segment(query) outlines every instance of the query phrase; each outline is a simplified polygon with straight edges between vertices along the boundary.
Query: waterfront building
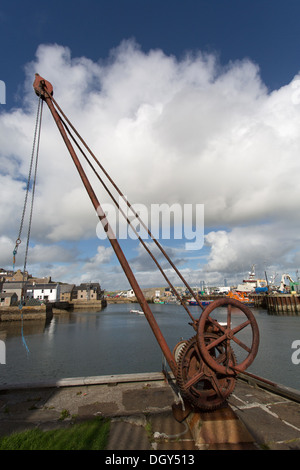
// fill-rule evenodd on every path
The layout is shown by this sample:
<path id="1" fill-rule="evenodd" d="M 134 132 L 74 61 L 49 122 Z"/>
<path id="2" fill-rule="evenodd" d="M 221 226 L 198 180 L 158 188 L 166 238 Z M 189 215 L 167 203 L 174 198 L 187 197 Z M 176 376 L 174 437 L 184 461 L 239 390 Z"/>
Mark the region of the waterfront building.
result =
<path id="1" fill-rule="evenodd" d="M 1 293 L 0 296 L 0 306 L 7 307 L 11 306 L 12 305 L 17 302 L 18 298 L 16 293 Z"/>
<path id="2" fill-rule="evenodd" d="M 33 284 L 29 286 L 27 286 L 26 298 L 33 298 L 42 301 L 51 302 L 55 302 L 60 300 L 60 284 L 52 283 L 48 283 L 44 284 Z"/>
<path id="3" fill-rule="evenodd" d="M 105 292 L 101 290 L 101 287 L 99 283 L 94 283 L 90 282 L 92 283 L 81 283 L 80 286 L 75 286 L 72 291 L 72 300 L 84 301 L 95 300 L 101 300 L 103 297 L 104 293 Z"/>

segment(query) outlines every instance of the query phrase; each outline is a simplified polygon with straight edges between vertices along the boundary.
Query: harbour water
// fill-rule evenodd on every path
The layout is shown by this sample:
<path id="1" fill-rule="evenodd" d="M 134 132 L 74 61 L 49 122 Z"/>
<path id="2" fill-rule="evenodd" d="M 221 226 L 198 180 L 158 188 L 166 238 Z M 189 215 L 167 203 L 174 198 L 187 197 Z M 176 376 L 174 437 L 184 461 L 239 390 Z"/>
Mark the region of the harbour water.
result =
<path id="1" fill-rule="evenodd" d="M 147 372 L 158 372 L 162 371 L 163 355 L 145 317 L 129 311 L 141 308 L 136 304 L 109 304 L 103 311 L 74 312 L 54 315 L 48 323 L 41 321 L 23 321 L 23 338 L 21 322 L 0 322 L 0 339 L 5 342 L 6 354 L 6 364 L 0 364 L 0 385 L 9 384 L 51 381 L 63 378 L 121 374 Z M 281 316 L 268 314 L 267 310 L 254 308 L 252 310 L 258 323 L 260 334 L 260 345 L 258 354 L 254 362 L 247 371 L 283 385 L 300 390 L 300 364 L 293 363 L 292 356 L 295 351 L 292 347 L 293 342 L 300 339 L 300 316 Z M 171 350 L 180 340 L 191 338 L 195 333 L 189 323 L 190 319 L 182 306 L 166 304 L 152 304 L 151 309 L 162 332 Z M 220 321 L 226 321 L 226 310 L 221 308 L 214 312 L 214 318 Z M 200 307 L 191 307 L 192 313 L 196 319 L 201 313 Z"/>

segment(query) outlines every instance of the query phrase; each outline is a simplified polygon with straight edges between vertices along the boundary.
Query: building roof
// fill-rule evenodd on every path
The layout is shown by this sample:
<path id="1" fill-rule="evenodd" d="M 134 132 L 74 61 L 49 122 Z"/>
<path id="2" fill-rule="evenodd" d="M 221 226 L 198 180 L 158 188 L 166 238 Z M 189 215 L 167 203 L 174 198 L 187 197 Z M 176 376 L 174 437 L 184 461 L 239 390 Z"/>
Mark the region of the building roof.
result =
<path id="1" fill-rule="evenodd" d="M 43 283 L 39 284 L 34 284 L 30 285 L 30 288 L 37 289 L 56 289 L 58 285 L 57 283 Z"/>
<path id="2" fill-rule="evenodd" d="M 20 282 L 14 281 L 5 281 L 3 284 L 3 289 L 12 289 L 14 288 L 19 289 L 23 287 L 26 283 L 26 281 L 23 283 L 21 280 Z"/>
<path id="3" fill-rule="evenodd" d="M 92 290 L 97 289 L 101 290 L 100 284 L 98 283 L 81 283 L 80 286 L 76 286 L 75 289 L 78 290 Z"/>
<path id="4" fill-rule="evenodd" d="M 73 288 L 74 290 L 75 284 L 61 284 L 60 288 L 60 292 L 63 294 L 64 293 L 68 293 L 72 292 Z"/>

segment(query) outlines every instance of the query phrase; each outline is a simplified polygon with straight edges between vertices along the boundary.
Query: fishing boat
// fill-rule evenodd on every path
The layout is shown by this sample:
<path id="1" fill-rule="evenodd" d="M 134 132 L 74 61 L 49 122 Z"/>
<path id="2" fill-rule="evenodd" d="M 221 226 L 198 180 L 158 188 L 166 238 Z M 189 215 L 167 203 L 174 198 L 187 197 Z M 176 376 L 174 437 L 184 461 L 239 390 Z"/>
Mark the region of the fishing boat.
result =
<path id="1" fill-rule="evenodd" d="M 187 301 L 188 305 L 193 306 L 199 306 L 199 304 L 203 307 L 208 305 L 212 302 L 214 301 L 212 300 L 207 300 L 203 301 L 199 300 L 199 303 L 195 300 L 195 299 L 191 299 Z"/>
<path id="2" fill-rule="evenodd" d="M 237 286 L 236 291 L 239 292 L 247 293 L 254 292 L 258 288 L 262 289 L 267 287 L 267 283 L 266 280 L 256 278 L 255 269 L 255 265 L 252 265 L 251 270 L 248 274 L 248 277 L 245 279 L 243 279 L 243 282 Z"/>
<path id="3" fill-rule="evenodd" d="M 249 298 L 245 293 L 236 291 L 229 291 L 227 295 L 225 296 L 236 300 L 238 300 L 242 303 L 249 306 L 254 306 L 254 301 L 250 299 Z"/>
<path id="4" fill-rule="evenodd" d="M 191 306 L 197 306 L 199 305 L 197 301 L 195 299 L 191 299 L 187 301 L 187 304 Z"/>
<path id="5" fill-rule="evenodd" d="M 204 307 L 210 305 L 211 302 L 212 304 L 213 300 L 206 300 L 204 301 L 200 301 L 201 305 Z"/>

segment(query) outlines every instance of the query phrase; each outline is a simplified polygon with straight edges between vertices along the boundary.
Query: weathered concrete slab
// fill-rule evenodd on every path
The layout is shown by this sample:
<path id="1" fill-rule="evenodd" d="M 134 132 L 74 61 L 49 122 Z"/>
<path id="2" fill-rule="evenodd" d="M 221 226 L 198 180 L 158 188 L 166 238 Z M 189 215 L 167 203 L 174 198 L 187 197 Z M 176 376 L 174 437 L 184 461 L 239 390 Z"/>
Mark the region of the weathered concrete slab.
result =
<path id="1" fill-rule="evenodd" d="M 285 450 L 300 449 L 300 404 L 265 390 L 255 387 L 251 387 L 246 383 L 238 383 L 234 394 L 230 397 L 229 402 L 236 414 L 242 421 L 261 448 L 274 450 L 281 449 Z"/>
<path id="2" fill-rule="evenodd" d="M 161 387 L 159 388 L 155 387 L 155 388 L 149 386 L 146 388 L 129 390 L 125 390 L 122 395 L 122 401 L 124 406 L 127 411 L 133 411 L 143 409 L 144 411 L 148 411 L 159 408 L 161 409 L 165 407 L 169 408 L 173 402 L 175 397 L 170 387 L 166 389 Z"/>

